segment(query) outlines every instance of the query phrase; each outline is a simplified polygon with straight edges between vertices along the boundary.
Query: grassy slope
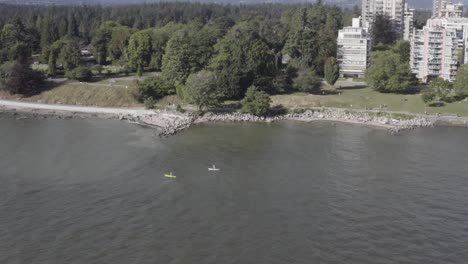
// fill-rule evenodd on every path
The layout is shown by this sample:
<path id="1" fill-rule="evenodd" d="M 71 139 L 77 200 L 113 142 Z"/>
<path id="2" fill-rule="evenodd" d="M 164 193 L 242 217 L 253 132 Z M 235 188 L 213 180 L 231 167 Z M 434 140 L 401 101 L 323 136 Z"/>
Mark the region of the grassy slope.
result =
<path id="1" fill-rule="evenodd" d="M 81 105 L 90 106 L 113 107 L 136 107 L 141 106 L 128 92 L 128 90 L 124 88 L 101 86 L 94 86 L 91 84 L 64 84 L 52 89 L 30 97 L 18 98 L 14 96 L 7 95 L 6 93 L 0 93 L 0 98 L 11 99 L 20 99 L 24 101 L 45 103 L 52 104 L 58 104 Z"/>
<path id="2" fill-rule="evenodd" d="M 387 106 L 386 110 L 395 111 L 401 111 L 415 113 L 423 113 L 426 111 L 433 114 L 437 113 L 458 114 L 462 116 L 468 116 L 468 102 L 464 101 L 449 103 L 441 107 L 429 107 L 424 104 L 419 94 L 410 95 L 392 94 L 385 94 L 376 92 L 369 88 L 361 89 L 338 89 L 336 94 L 317 95 L 313 95 L 298 93 L 290 95 L 280 95 L 272 96 L 273 105 L 282 105 L 288 108 L 292 108 L 323 107 L 341 107 L 361 109 L 372 108 L 378 108 L 384 104 Z"/>
<path id="3" fill-rule="evenodd" d="M 376 109 L 383 105 L 387 105 L 386 110 L 416 113 L 422 113 L 426 112 L 432 114 L 436 113 L 457 114 L 461 116 L 468 116 L 468 102 L 464 101 L 449 103 L 441 107 L 429 107 L 424 104 L 419 94 L 410 95 L 392 94 L 385 94 L 376 92 L 369 88 L 351 89 L 353 88 L 344 88 L 322 95 L 314 95 L 299 93 L 284 95 L 278 95 L 272 96 L 273 105 L 282 105 L 288 108 L 329 107 L 337 107 L 361 109 L 372 108 Z M 97 85 L 89 84 L 76 84 L 66 83 L 37 95 L 24 98 L 19 98 L 16 96 L 12 96 L 0 91 L 0 98 L 9 99 L 20 99 L 26 101 L 46 103 L 110 107 L 138 107 L 142 105 L 135 101 L 126 88 L 106 86 L 110 82 L 107 80 L 96 82 Z M 170 96 L 159 101 L 160 106 L 183 104 L 176 96 Z M 129 85 L 132 80 L 121 80 L 117 79 L 115 85 Z"/>

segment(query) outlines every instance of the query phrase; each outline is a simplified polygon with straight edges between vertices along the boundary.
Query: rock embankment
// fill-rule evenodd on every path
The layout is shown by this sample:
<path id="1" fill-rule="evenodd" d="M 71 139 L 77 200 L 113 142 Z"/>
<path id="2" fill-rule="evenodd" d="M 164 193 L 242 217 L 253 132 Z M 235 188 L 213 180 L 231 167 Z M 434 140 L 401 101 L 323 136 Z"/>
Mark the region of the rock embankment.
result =
<path id="1" fill-rule="evenodd" d="M 38 104 L 13 101 L 0 100 L 0 111 L 19 112 L 28 113 L 34 116 L 55 116 L 68 118 L 79 117 L 93 116 L 105 118 L 114 118 L 140 124 L 158 128 L 158 132 L 160 136 L 169 136 L 188 128 L 196 123 L 213 122 L 273 122 L 283 120 L 295 120 L 309 122 L 322 120 L 325 121 L 342 122 L 360 124 L 364 124 L 388 129 L 394 133 L 419 127 L 427 127 L 432 126 L 439 121 L 450 124 L 463 125 L 468 125 L 468 118 L 452 117 L 444 119 L 438 116 L 414 116 L 389 113 L 328 108 L 321 109 L 309 110 L 298 113 L 266 117 L 260 117 L 236 112 L 232 113 L 208 113 L 200 116 L 192 113 L 181 113 L 173 111 L 150 110 L 142 109 L 86 107 L 61 105 L 56 105 Z"/>
<path id="2" fill-rule="evenodd" d="M 429 118 L 418 116 L 407 118 L 392 118 L 391 115 L 386 115 L 364 112 L 352 112 L 344 110 L 332 109 L 334 110 L 327 109 L 318 111 L 308 110 L 302 113 L 290 114 L 266 117 L 260 117 L 248 114 L 238 113 L 239 112 L 218 114 L 210 112 L 200 116 L 192 114 L 186 114 L 163 112 L 155 112 L 155 114 L 139 116 L 134 116 L 126 119 L 130 121 L 158 127 L 160 130 L 159 136 L 167 136 L 172 135 L 197 123 L 220 122 L 273 122 L 283 120 L 294 120 L 307 122 L 318 121 L 329 121 L 371 125 L 388 129 L 393 133 L 420 127 L 431 127 L 435 122 Z"/>

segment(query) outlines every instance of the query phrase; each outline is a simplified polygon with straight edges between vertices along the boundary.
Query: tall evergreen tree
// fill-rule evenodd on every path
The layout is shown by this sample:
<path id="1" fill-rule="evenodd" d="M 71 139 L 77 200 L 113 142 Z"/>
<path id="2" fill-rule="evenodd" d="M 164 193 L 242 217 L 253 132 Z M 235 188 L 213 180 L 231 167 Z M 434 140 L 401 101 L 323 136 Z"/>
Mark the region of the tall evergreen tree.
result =
<path id="1" fill-rule="evenodd" d="M 334 57 L 330 57 L 325 63 L 324 72 L 325 79 L 329 85 L 334 85 L 338 79 L 339 75 L 339 67 L 337 61 Z"/>

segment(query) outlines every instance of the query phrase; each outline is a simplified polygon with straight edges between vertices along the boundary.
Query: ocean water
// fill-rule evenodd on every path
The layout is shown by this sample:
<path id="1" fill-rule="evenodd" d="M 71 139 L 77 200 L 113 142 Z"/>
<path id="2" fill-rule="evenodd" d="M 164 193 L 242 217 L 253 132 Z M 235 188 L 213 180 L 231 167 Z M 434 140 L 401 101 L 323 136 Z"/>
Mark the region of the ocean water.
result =
<path id="1" fill-rule="evenodd" d="M 468 130 L 452 128 L 419 129 L 393 136 L 384 130 L 345 124 L 285 122 L 272 124 L 235 124 L 223 123 L 197 126 L 170 138 L 158 139 L 152 130 L 117 121 L 92 119 L 55 120 L 17 119 L 0 115 L 0 264 L 119 263 L 217 263 L 346 263 L 350 264 L 401 263 L 468 263 Z M 220 168 L 220 172 L 209 172 L 207 168 L 214 164 Z M 176 174 L 176 179 L 165 178 L 164 173 Z"/>

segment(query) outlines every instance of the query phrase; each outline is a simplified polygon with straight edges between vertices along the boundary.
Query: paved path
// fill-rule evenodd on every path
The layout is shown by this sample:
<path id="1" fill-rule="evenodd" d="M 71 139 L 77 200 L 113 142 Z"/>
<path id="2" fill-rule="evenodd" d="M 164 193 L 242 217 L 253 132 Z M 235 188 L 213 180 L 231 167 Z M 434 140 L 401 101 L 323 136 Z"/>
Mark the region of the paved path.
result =
<path id="1" fill-rule="evenodd" d="M 69 105 L 47 104 L 33 103 L 16 101 L 6 100 L 0 100 L 0 107 L 21 109 L 35 109 L 40 110 L 61 111 L 72 112 L 85 113 L 108 114 L 116 114 L 114 115 L 125 114 L 140 115 L 153 114 L 156 112 L 152 110 L 147 110 L 143 108 L 114 108 L 100 107 L 78 106 Z"/>

